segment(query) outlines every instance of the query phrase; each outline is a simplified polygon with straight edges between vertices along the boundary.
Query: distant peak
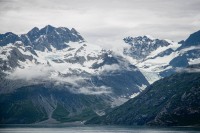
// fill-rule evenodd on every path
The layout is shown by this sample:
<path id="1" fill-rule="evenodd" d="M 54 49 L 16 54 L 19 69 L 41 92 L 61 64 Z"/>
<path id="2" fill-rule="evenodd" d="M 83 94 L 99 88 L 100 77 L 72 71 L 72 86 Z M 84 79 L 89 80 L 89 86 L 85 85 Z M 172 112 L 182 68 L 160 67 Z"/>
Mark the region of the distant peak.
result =
<path id="1" fill-rule="evenodd" d="M 43 28 L 56 28 L 54 26 L 48 25 Z"/>
<path id="2" fill-rule="evenodd" d="M 44 29 L 49 30 L 54 30 L 56 28 L 50 25 L 48 25 L 43 28 Z M 42 30 L 42 29 L 41 29 L 41 30 Z"/>
<path id="3" fill-rule="evenodd" d="M 72 28 L 71 31 L 72 33 L 76 33 L 76 34 L 80 32 L 77 32 L 75 28 Z"/>
<path id="4" fill-rule="evenodd" d="M 126 43 L 132 43 L 134 41 L 145 41 L 143 40 L 147 41 L 151 41 L 155 40 L 155 38 L 149 35 L 145 35 L 143 36 L 131 37 L 129 36 L 123 39 L 125 42 Z"/>
<path id="5" fill-rule="evenodd" d="M 55 30 L 55 27 L 51 26 L 52 25 L 48 25 L 46 26 L 39 31 L 43 33 L 43 34 L 47 34 Z"/>
<path id="6" fill-rule="evenodd" d="M 29 31 L 28 34 L 33 34 L 31 33 L 39 32 L 39 28 L 37 27 L 35 27 Z"/>
<path id="7" fill-rule="evenodd" d="M 39 31 L 39 28 L 37 27 L 35 27 L 31 30 Z"/>
<path id="8" fill-rule="evenodd" d="M 153 40 L 157 39 L 153 37 L 154 36 L 149 35 L 145 35 L 143 36 L 152 40 Z"/>
<path id="9" fill-rule="evenodd" d="M 7 32 L 6 34 L 5 32 L 5 36 L 12 35 L 17 35 L 11 32 Z"/>
<path id="10" fill-rule="evenodd" d="M 126 37 L 123 39 L 125 43 L 127 43 L 132 42 L 134 38 L 129 36 L 127 37 Z"/>

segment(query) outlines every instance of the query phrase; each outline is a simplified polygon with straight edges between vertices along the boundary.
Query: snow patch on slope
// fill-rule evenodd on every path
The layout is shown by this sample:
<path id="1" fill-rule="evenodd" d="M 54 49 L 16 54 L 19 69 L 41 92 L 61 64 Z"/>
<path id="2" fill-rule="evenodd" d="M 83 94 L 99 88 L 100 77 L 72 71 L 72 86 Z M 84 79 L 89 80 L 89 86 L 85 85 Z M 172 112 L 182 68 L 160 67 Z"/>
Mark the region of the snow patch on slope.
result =
<path id="1" fill-rule="evenodd" d="M 160 73 L 154 72 L 147 72 L 143 70 L 140 70 L 150 84 L 151 84 L 160 79 L 162 77 L 158 74 Z"/>

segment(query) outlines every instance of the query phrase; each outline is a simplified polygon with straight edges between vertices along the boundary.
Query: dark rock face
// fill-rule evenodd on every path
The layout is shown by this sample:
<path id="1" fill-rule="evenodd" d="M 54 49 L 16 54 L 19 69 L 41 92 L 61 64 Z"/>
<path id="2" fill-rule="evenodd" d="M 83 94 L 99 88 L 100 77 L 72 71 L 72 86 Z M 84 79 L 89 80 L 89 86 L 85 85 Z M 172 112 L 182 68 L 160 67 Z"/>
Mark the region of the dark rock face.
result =
<path id="1" fill-rule="evenodd" d="M 190 46 L 194 45 L 195 46 L 200 45 L 200 31 L 198 31 L 192 34 L 185 40 L 184 45 L 185 46 Z"/>
<path id="2" fill-rule="evenodd" d="M 175 58 L 171 60 L 169 64 L 174 67 L 187 67 L 189 64 L 186 56 L 184 55 L 182 56 L 175 57 Z"/>
<path id="3" fill-rule="evenodd" d="M 191 34 L 185 41 L 183 40 L 178 43 L 183 45 L 182 46 L 176 50 L 179 50 L 193 46 L 197 46 L 197 48 L 200 44 L 200 31 L 198 31 L 196 32 Z"/>
<path id="4" fill-rule="evenodd" d="M 46 49 L 51 51 L 52 49 L 52 47 L 58 50 L 68 47 L 66 43 L 73 42 L 83 42 L 84 40 L 82 36 L 73 28 L 70 30 L 67 28 L 62 27 L 56 28 L 50 25 L 47 25 L 47 26 L 39 30 L 37 27 L 34 28 L 26 34 L 21 34 L 23 35 L 19 36 L 15 34 L 10 32 L 3 34 L 0 35 L 0 46 L 4 46 L 10 43 L 14 43 L 17 41 L 21 41 L 26 46 L 31 46 L 36 50 L 44 51 Z"/>
<path id="5" fill-rule="evenodd" d="M 101 67 L 105 65 L 119 64 L 119 60 L 118 62 L 119 58 L 111 56 L 113 57 L 110 57 L 108 53 L 105 53 L 103 54 L 100 56 L 99 55 L 99 59 L 103 59 L 103 62 L 98 64 L 96 63 L 93 64 L 92 68 L 96 69 Z"/>
<path id="6" fill-rule="evenodd" d="M 169 55 L 174 52 L 174 50 L 170 48 L 158 54 L 157 56 L 162 57 L 167 56 L 165 55 Z"/>
<path id="7" fill-rule="evenodd" d="M 109 73 L 103 75 L 97 76 L 93 76 L 91 80 L 97 86 L 107 86 L 111 88 L 112 88 L 113 94 L 118 96 L 123 95 L 124 97 L 128 97 L 131 95 L 129 94 L 138 93 L 141 91 L 139 87 L 137 86 L 141 86 L 143 85 L 148 86 L 149 84 L 147 80 L 145 78 L 140 71 L 131 71 L 123 70 L 121 71 Z"/>
<path id="8" fill-rule="evenodd" d="M 143 92 L 135 98 L 130 100 L 124 104 L 114 109 L 109 113 L 104 116 L 100 117 L 94 118 L 88 121 L 87 124 L 106 124 L 110 125 L 114 124 L 121 125 L 152 125 L 173 126 L 177 126 L 200 125 L 200 105 L 199 101 L 200 89 L 200 73 L 189 73 L 178 73 L 169 77 L 160 80 L 156 82 L 150 86 Z"/>
<path id="9" fill-rule="evenodd" d="M 17 41 L 20 41 L 20 37 L 15 34 L 11 32 L 8 32 L 4 34 L 0 34 L 0 46 L 4 46 L 10 43 L 13 43 Z"/>

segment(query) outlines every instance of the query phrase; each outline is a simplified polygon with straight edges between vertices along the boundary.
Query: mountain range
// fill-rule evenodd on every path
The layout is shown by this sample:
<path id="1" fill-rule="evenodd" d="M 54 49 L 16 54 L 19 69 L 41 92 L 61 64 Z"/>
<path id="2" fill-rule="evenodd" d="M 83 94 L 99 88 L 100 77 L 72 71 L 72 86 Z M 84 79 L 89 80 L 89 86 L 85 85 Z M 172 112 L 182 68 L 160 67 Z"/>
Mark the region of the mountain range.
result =
<path id="1" fill-rule="evenodd" d="M 149 36 L 129 37 L 124 38 L 124 51 L 120 54 L 110 49 L 104 49 L 97 45 L 88 43 L 74 28 L 70 29 L 63 27 L 55 27 L 48 25 L 40 29 L 36 27 L 25 34 L 18 35 L 10 32 L 4 34 L 0 34 L 0 108 L 0 123 L 4 124 L 9 123 L 55 123 L 64 122 L 83 121 L 88 120 L 94 117 L 101 116 L 112 110 L 112 108 L 120 105 L 130 99 L 134 100 L 136 96 L 148 90 L 148 86 L 158 80 L 164 79 L 180 70 L 187 68 L 190 65 L 194 65 L 200 63 L 200 44 L 199 46 L 200 31 L 193 33 L 184 41 L 178 43 L 168 40 L 156 39 Z"/>
<path id="2" fill-rule="evenodd" d="M 128 100 L 132 94 L 141 92 L 144 87 L 149 85 L 149 83 L 137 67 L 128 62 L 126 59 L 110 50 L 105 50 L 98 46 L 87 43 L 79 33 L 73 28 L 71 30 L 62 27 L 56 28 L 49 25 L 41 29 L 34 28 L 26 34 L 18 35 L 11 33 L 1 34 L 0 61 L 0 70 L 1 76 L 0 87 L 1 97 L 0 101 L 1 105 L 1 123 L 35 123 L 43 121 L 52 122 L 82 121 L 97 114 L 100 115 L 104 114 L 110 108 L 121 104 Z"/>

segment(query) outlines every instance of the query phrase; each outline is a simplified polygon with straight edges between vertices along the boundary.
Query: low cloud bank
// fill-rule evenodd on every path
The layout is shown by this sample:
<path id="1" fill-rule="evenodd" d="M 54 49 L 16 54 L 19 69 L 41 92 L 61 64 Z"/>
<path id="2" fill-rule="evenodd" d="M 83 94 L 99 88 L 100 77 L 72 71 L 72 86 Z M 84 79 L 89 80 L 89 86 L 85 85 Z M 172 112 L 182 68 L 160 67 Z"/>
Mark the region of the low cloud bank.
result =
<path id="1" fill-rule="evenodd" d="M 89 95 L 94 95 L 107 94 L 112 92 L 110 87 L 102 86 L 97 87 L 92 83 L 90 81 L 90 76 L 74 74 L 62 74 L 59 72 L 54 70 L 52 66 L 39 64 L 41 65 L 36 65 L 30 66 L 23 68 L 17 68 L 11 72 L 7 72 L 7 79 L 14 80 L 23 80 L 31 84 L 39 84 L 47 82 L 48 83 L 50 82 L 57 86 L 61 85 L 62 86 L 66 86 L 63 88 L 64 87 L 60 87 L 63 89 L 67 89 L 72 92 L 80 94 L 78 93 Z M 106 68 L 106 72 L 107 70 L 109 68 Z"/>
<path id="2" fill-rule="evenodd" d="M 8 73 L 8 77 L 6 78 L 10 79 L 14 79 L 12 80 L 19 79 L 25 80 L 27 81 L 31 81 L 40 79 L 44 79 L 48 78 L 53 70 L 51 67 L 42 65 L 35 65 L 33 66 L 32 66 L 24 68 L 17 68 L 12 72 L 8 72 L 7 75 Z"/>

